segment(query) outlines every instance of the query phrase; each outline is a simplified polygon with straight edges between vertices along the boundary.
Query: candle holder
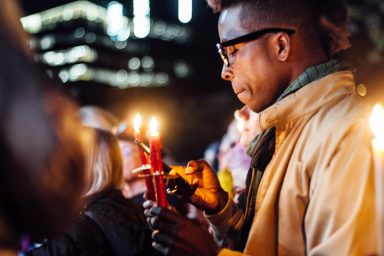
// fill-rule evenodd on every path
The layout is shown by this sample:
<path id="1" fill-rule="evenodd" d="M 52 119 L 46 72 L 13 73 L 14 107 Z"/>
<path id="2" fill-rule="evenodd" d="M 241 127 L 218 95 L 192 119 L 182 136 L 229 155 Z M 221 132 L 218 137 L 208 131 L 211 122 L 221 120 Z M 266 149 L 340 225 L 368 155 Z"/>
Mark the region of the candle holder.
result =
<path id="1" fill-rule="evenodd" d="M 168 195 L 186 198 L 190 197 L 194 193 L 195 189 L 183 178 L 178 174 L 169 174 L 172 169 L 169 165 L 162 161 L 162 165 L 164 173 L 164 178 L 166 181 L 166 191 Z M 145 154 L 150 155 L 150 148 L 142 141 L 138 141 L 132 136 L 128 134 L 124 133 L 117 134 L 119 139 L 129 141 L 135 143 Z M 147 165 L 137 168 L 131 172 L 135 173 L 139 173 L 150 169 L 150 165 Z M 138 177 L 143 178 L 150 176 L 153 177 L 153 174 L 138 174 Z"/>

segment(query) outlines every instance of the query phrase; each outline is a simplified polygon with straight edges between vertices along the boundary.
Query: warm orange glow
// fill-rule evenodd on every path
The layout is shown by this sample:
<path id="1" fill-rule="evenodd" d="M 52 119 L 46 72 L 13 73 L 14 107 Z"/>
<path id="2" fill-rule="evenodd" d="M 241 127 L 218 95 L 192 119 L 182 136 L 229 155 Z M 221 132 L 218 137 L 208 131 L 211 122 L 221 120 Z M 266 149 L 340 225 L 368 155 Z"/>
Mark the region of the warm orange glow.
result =
<path id="1" fill-rule="evenodd" d="M 139 131 L 140 133 L 140 131 L 142 120 L 141 116 L 138 112 L 135 116 L 134 121 L 134 131 L 138 133 Z"/>
<path id="2" fill-rule="evenodd" d="M 372 142 L 372 144 L 375 149 L 384 153 L 384 109 L 380 104 L 376 104 L 373 109 L 370 118 L 370 123 L 372 131 L 375 137 Z"/>
<path id="3" fill-rule="evenodd" d="M 156 117 L 152 117 L 150 123 L 149 131 L 149 135 L 155 137 L 155 136 L 159 136 L 158 122 L 157 121 Z"/>

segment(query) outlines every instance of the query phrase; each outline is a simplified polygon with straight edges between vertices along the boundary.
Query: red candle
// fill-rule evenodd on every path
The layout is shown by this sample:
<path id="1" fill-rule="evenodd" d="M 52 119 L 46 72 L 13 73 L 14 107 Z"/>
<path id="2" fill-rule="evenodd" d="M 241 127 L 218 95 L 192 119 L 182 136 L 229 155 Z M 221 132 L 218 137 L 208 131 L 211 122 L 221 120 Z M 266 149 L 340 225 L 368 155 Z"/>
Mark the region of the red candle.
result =
<path id="1" fill-rule="evenodd" d="M 150 157 L 151 171 L 155 178 L 156 201 L 158 206 L 163 207 L 167 207 L 166 193 L 166 189 L 163 174 L 164 174 L 162 165 L 161 150 L 161 143 L 159 134 L 157 121 L 156 118 L 152 118 L 150 125 L 150 132 L 149 136 L 150 140 Z"/>
<path id="2" fill-rule="evenodd" d="M 156 200 L 153 183 L 151 174 L 150 170 L 146 169 L 143 172 L 144 175 L 146 175 L 145 180 L 147 191 L 146 197 L 150 200 L 154 201 Z M 136 141 L 138 142 L 142 142 L 142 138 L 140 130 L 142 120 L 140 114 L 136 114 L 135 118 L 134 119 L 134 136 Z M 148 164 L 148 161 L 146 156 L 142 149 L 138 146 L 141 162 L 143 166 Z"/>

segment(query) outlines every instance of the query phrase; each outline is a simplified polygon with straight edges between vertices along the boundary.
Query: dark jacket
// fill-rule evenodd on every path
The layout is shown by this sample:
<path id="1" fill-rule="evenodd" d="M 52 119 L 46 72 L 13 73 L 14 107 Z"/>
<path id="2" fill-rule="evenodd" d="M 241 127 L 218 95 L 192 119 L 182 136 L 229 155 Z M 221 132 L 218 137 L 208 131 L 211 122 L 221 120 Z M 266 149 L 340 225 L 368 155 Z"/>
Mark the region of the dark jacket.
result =
<path id="1" fill-rule="evenodd" d="M 136 256 L 139 255 L 156 255 L 151 245 L 151 232 L 147 224 L 142 210 L 134 203 L 130 200 L 124 198 L 118 190 L 111 190 L 89 198 L 87 206 L 67 232 L 58 234 L 50 238 L 40 247 L 31 251 L 28 255 L 32 256 L 61 255 L 91 255 L 95 256 L 112 255 Z"/>

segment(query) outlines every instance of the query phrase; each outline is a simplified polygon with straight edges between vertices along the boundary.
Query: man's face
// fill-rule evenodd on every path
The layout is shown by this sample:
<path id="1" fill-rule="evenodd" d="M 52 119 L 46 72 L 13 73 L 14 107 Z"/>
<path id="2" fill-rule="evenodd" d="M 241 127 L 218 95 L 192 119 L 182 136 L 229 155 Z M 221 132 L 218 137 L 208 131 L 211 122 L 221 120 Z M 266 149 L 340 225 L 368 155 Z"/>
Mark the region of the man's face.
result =
<path id="1" fill-rule="evenodd" d="M 132 173 L 132 170 L 141 166 L 141 161 L 138 149 L 136 145 L 132 143 L 124 141 L 119 141 L 119 144 L 122 152 L 123 160 L 123 173 L 124 179 L 125 181 L 129 181 L 133 179 L 136 179 L 136 175 Z"/>
<path id="2" fill-rule="evenodd" d="M 232 53 L 233 63 L 230 63 L 230 66 L 223 65 L 222 78 L 231 82 L 233 90 L 241 102 L 242 102 L 255 112 L 259 112 L 270 106 L 282 91 L 281 78 L 279 77 L 280 73 L 277 68 L 277 62 L 275 59 L 273 46 L 269 39 L 274 34 L 270 33 L 263 36 L 255 40 L 245 43 Z M 220 41 L 224 42 L 260 29 L 268 28 L 268 26 L 258 27 L 255 25 L 252 31 L 244 29 L 241 23 L 241 6 L 236 6 L 224 10 L 220 15 L 218 27 L 219 31 Z"/>
<path id="3" fill-rule="evenodd" d="M 249 144 L 261 131 L 259 124 L 259 114 L 255 112 L 251 111 L 249 107 L 245 105 L 238 113 L 239 113 L 239 117 L 243 119 L 244 123 L 244 125 L 243 129 L 240 133 L 240 144 L 245 148 L 247 148 Z"/>

